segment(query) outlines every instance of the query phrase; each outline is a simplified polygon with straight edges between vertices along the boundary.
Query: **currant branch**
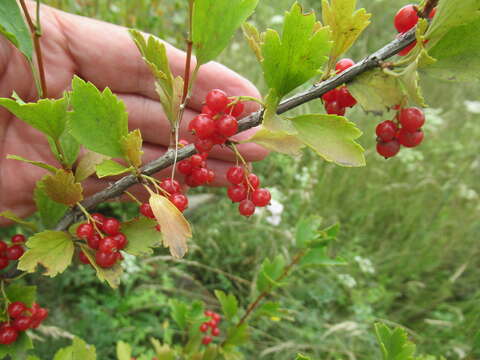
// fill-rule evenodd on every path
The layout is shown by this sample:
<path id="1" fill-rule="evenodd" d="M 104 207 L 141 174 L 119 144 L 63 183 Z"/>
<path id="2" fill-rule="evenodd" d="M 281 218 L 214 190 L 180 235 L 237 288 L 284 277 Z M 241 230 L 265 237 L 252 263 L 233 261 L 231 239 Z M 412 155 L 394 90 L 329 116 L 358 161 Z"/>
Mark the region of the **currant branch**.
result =
<path id="1" fill-rule="evenodd" d="M 416 28 L 414 28 L 400 36 L 380 49 L 338 75 L 314 85 L 311 89 L 297 94 L 281 102 L 277 110 L 277 114 L 282 114 L 303 104 L 319 98 L 324 94 L 336 88 L 341 85 L 352 81 L 361 74 L 376 67 L 382 66 L 384 61 L 395 55 L 415 41 L 415 32 Z M 141 177 L 134 175 L 128 175 L 117 181 L 105 189 L 97 193 L 82 201 L 81 205 L 88 210 L 92 209 L 101 203 L 120 196 L 129 188 L 139 182 Z M 168 150 L 163 156 L 151 162 L 140 169 L 142 175 L 150 176 L 168 167 L 173 165 L 175 161 L 179 161 L 188 158 L 197 153 L 193 145 L 189 145 L 176 151 L 173 149 Z M 263 109 L 239 121 L 238 133 L 259 125 L 262 121 L 263 115 Z M 82 211 L 76 207 L 69 211 L 58 224 L 56 229 L 61 231 L 65 230 L 82 216 Z"/>

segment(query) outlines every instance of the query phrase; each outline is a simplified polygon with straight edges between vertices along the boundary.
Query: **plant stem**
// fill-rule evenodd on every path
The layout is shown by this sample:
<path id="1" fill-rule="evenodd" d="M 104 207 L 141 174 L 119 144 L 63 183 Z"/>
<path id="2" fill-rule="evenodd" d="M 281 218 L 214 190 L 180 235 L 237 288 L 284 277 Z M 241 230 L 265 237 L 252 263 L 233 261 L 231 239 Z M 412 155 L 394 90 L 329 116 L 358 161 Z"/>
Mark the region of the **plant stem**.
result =
<path id="1" fill-rule="evenodd" d="M 40 77 L 40 81 L 41 89 L 38 89 L 39 94 L 39 98 L 47 98 L 48 94 L 48 90 L 46 80 L 45 70 L 44 66 L 42 50 L 40 42 L 40 39 L 42 35 L 41 31 L 40 14 L 40 2 L 41 1 L 37 0 L 36 11 L 37 16 L 36 25 L 33 21 L 29 13 L 26 5 L 25 0 L 19 0 L 31 33 L 37 59 L 39 73 Z"/>
<path id="2" fill-rule="evenodd" d="M 281 114 L 286 112 L 310 101 L 319 99 L 325 93 L 341 85 L 352 81 L 361 74 L 376 67 L 380 67 L 383 61 L 395 55 L 402 50 L 415 41 L 415 32 L 416 28 L 413 29 L 394 40 L 382 48 L 343 72 L 327 80 L 315 85 L 309 90 L 299 93 L 286 100 L 282 101 L 277 109 L 277 113 Z M 129 188 L 139 182 L 138 176 L 132 175 L 127 175 L 109 186 L 105 189 L 96 193 L 83 201 L 82 204 L 85 208 L 90 209 L 101 203 L 121 195 Z M 147 164 L 140 169 L 142 175 L 152 175 L 172 165 L 178 160 L 178 161 L 188 158 L 197 153 L 193 145 L 189 145 L 177 151 L 171 149 L 162 156 L 155 160 Z M 247 130 L 260 124 L 263 114 L 263 109 L 246 117 L 239 121 L 239 132 Z M 65 230 L 74 222 L 76 217 L 82 213 L 77 209 L 71 209 L 56 226 L 56 230 Z"/>

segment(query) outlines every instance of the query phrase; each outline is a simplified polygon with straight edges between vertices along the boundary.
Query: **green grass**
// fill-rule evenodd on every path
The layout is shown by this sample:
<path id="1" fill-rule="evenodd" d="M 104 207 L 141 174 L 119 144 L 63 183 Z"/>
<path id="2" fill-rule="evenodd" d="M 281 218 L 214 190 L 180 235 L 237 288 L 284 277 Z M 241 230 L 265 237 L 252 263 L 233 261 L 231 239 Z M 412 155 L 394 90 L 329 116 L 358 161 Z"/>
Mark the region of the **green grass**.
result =
<path id="1" fill-rule="evenodd" d="M 444 83 L 426 78 L 423 90 L 430 105 L 425 143 L 418 149 L 403 151 L 400 157 L 385 162 L 375 154 L 374 128 L 379 119 L 356 110 L 349 113 L 348 117 L 359 124 L 365 135 L 359 140 L 367 150 L 368 167 L 357 169 L 341 168 L 324 162 L 307 153 L 295 160 L 275 154 L 255 167 L 265 185 L 274 189 L 274 198 L 285 206 L 280 226 L 272 227 L 266 220 L 266 214 L 247 220 L 239 219 L 236 208 L 229 203 L 221 190 L 205 190 L 218 195 L 218 201 L 206 205 L 190 216 L 196 232 L 188 259 L 245 279 L 252 279 L 264 257 L 288 253 L 291 246 L 291 231 L 300 217 L 319 214 L 326 224 L 341 222 L 342 231 L 334 250 L 349 261 L 349 266 L 297 274 L 287 288 L 279 293 L 283 305 L 288 311 L 287 319 L 278 322 L 264 321 L 256 327 L 248 357 L 280 360 L 293 359 L 298 350 L 318 359 L 378 359 L 380 354 L 374 345 L 373 322 L 382 319 L 407 327 L 421 352 L 443 355 L 449 359 L 461 359 L 460 353 L 468 353 L 479 323 L 480 303 L 479 183 L 480 167 L 477 142 L 480 137 L 479 116 L 466 111 L 463 100 L 480 100 L 478 85 Z M 86 268 L 72 270 L 54 280 L 38 278 L 41 302 L 55 305 L 51 322 L 97 345 L 101 360 L 113 358 L 113 343 L 119 339 L 132 342 L 139 353 L 145 348 L 147 335 L 161 337 L 167 316 L 166 304 L 170 296 L 200 297 L 217 288 L 236 292 L 244 305 L 248 302 L 251 290 L 243 283 L 194 265 L 174 264 L 158 260 L 150 262 L 139 260 L 141 271 L 130 276 L 119 292 L 114 292 L 97 283 Z M 43 1 L 67 10 L 152 32 L 181 47 L 185 1 L 112 1 L 51 0 Z M 392 18 L 397 8 L 405 2 L 358 1 L 373 13 L 372 24 L 349 55 L 357 60 L 383 45 L 394 36 Z M 264 90 L 261 71 L 239 35 L 219 60 L 247 77 Z M 253 20 L 261 29 L 279 26 L 271 21 L 291 5 L 291 0 L 263 0 Z M 55 348 L 66 341 L 48 339 L 38 347 L 45 358 L 50 358 Z M 317 102 L 306 105 L 298 111 L 320 111 L 322 106 Z M 319 10 L 320 1 L 306 1 L 305 6 Z M 132 210 L 127 206 L 106 209 L 120 213 Z"/>

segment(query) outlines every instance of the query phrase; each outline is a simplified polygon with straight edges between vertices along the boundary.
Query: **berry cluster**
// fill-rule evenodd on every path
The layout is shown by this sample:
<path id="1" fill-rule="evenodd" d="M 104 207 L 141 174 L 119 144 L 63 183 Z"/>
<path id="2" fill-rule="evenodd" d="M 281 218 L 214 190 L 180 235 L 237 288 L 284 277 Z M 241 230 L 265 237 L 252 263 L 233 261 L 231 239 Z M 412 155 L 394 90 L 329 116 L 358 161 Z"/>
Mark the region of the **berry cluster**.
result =
<path id="1" fill-rule="evenodd" d="M 178 171 L 185 176 L 185 182 L 188 186 L 192 187 L 196 187 L 213 182 L 215 175 L 214 171 L 208 168 L 207 167 L 206 160 L 208 156 L 208 152 L 203 152 L 194 155 L 187 159 L 180 161 L 177 166 Z M 198 146 L 198 140 L 195 145 Z M 201 143 L 203 140 L 200 140 Z"/>
<path id="2" fill-rule="evenodd" d="M 350 93 L 348 89 L 345 85 L 343 85 L 326 93 L 321 97 L 324 103 L 325 109 L 328 114 L 332 114 L 340 116 L 345 116 L 346 108 L 353 107 L 357 104 L 357 102 Z M 353 60 L 349 59 L 343 59 L 338 61 L 336 65 L 336 70 L 337 74 L 341 73 L 355 64 Z"/>
<path id="3" fill-rule="evenodd" d="M 121 224 L 116 218 L 107 218 L 101 214 L 96 213 L 91 215 L 95 225 L 90 222 L 80 224 L 76 231 L 78 238 L 85 240 L 90 248 L 96 251 L 95 254 L 95 261 L 97 265 L 103 268 L 109 268 L 114 266 L 119 261 L 123 260 L 123 256 L 119 251 L 124 249 L 128 242 L 127 238 L 124 234 L 120 232 L 121 228 Z M 79 257 L 80 261 L 85 264 L 91 264 L 88 258 L 83 252 L 79 252 Z"/>
<path id="4" fill-rule="evenodd" d="M 22 245 L 26 240 L 24 235 L 20 234 L 15 234 L 11 239 L 11 246 L 8 246 L 4 241 L 0 241 L 0 270 L 4 269 L 8 266 L 10 261 L 15 261 L 19 259 L 23 255 L 25 251 Z"/>
<path id="5" fill-rule="evenodd" d="M 0 323 L 0 344 L 5 345 L 9 345 L 15 342 L 19 336 L 19 332 L 23 332 L 29 329 L 36 329 L 48 316 L 48 310 L 39 306 L 38 304 L 34 303 L 32 307 L 28 308 L 23 302 L 14 302 L 9 304 L 7 311 L 10 321 Z"/>
<path id="6" fill-rule="evenodd" d="M 231 166 L 227 173 L 227 179 L 232 185 L 227 188 L 227 195 L 233 203 L 239 202 L 239 213 L 244 216 L 248 217 L 254 214 L 256 207 L 265 207 L 270 203 L 271 195 L 268 189 L 260 188 L 260 181 L 257 175 L 245 169 L 241 166 Z"/>
<path id="7" fill-rule="evenodd" d="M 377 151 L 382 157 L 389 158 L 397 155 L 400 150 L 401 146 L 412 148 L 420 145 L 424 138 L 424 134 L 421 129 L 425 122 L 425 117 L 423 111 L 417 107 L 407 108 L 399 109 L 395 121 L 389 120 L 383 121 L 376 127 L 377 141 Z"/>
<path id="8" fill-rule="evenodd" d="M 205 310 L 205 316 L 209 317 L 212 319 L 201 324 L 200 329 L 201 333 L 207 333 L 210 328 L 211 330 L 211 336 L 207 335 L 205 335 L 202 339 L 202 344 L 204 345 L 208 345 L 212 342 L 213 338 L 211 337 L 216 337 L 220 335 L 220 330 L 218 326 L 222 319 L 220 314 L 219 316 L 219 314 L 209 310 Z"/>
<path id="9" fill-rule="evenodd" d="M 418 24 L 419 18 L 419 10 L 417 6 L 412 4 L 410 4 L 403 7 L 399 10 L 395 16 L 394 21 L 394 25 L 398 32 L 400 33 L 397 37 L 408 31 Z M 417 42 L 415 41 L 397 54 L 401 56 L 405 56 L 409 54 L 412 49 L 416 46 Z M 429 15 L 430 20 L 435 16 L 436 12 L 436 8 L 433 8 Z"/>

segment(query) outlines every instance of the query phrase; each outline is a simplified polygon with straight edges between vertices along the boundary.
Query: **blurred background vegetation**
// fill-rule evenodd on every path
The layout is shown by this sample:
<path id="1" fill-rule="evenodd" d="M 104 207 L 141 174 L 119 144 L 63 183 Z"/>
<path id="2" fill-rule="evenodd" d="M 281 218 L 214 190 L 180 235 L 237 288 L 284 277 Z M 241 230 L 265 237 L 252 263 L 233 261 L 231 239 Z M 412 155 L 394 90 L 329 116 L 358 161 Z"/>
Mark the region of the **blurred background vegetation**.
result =
<path id="1" fill-rule="evenodd" d="M 317 359 L 378 359 L 380 355 L 375 344 L 372 324 L 379 319 L 406 327 L 421 352 L 442 355 L 449 359 L 463 359 L 469 352 L 480 321 L 480 205 L 479 198 L 480 158 L 477 145 L 480 138 L 480 87 L 472 84 L 452 84 L 424 78 L 424 92 L 430 107 L 427 111 L 426 139 L 419 149 L 405 150 L 396 158 L 386 161 L 375 153 L 374 127 L 381 120 L 356 109 L 346 115 L 365 132 L 360 141 L 367 150 L 368 167 L 351 169 L 328 164 L 306 152 L 302 158 L 293 159 L 274 154 L 255 167 L 265 185 L 273 189 L 273 199 L 284 207 L 280 215 L 272 216 L 267 210 L 248 220 L 239 218 L 236 207 L 231 205 L 221 189 L 204 189 L 195 192 L 213 194 L 218 201 L 207 203 L 188 215 L 194 226 L 194 238 L 186 261 L 172 262 L 162 249 L 151 259 L 127 259 L 125 279 L 119 291 L 113 291 L 98 282 L 90 269 L 78 266 L 52 280 L 39 277 L 33 280 L 40 286 L 39 301 L 52 309 L 49 323 L 79 336 L 98 347 L 99 359 L 112 359 L 116 340 L 128 340 L 139 354 L 148 349 L 148 336 L 161 337 L 170 325 L 168 302 L 170 298 L 202 299 L 215 306 L 211 291 L 218 289 L 234 292 L 243 304 L 249 303 L 250 281 L 265 257 L 289 252 L 293 229 L 298 218 L 315 214 L 322 216 L 325 226 L 340 221 L 342 230 L 334 251 L 349 261 L 349 266 L 304 272 L 292 278 L 291 284 L 277 294 L 288 313 L 281 321 L 264 320 L 256 325 L 248 358 L 291 359 L 300 351 Z M 151 32 L 182 48 L 187 0 L 44 0 L 43 2 L 68 11 Z M 395 37 L 392 21 L 395 11 L 407 1 L 359 0 L 359 4 L 373 14 L 372 24 L 348 55 L 357 61 Z M 219 60 L 248 78 L 264 91 L 264 86 L 260 69 L 239 33 L 237 38 Z M 252 21 L 261 29 L 280 27 L 283 12 L 290 7 L 292 0 L 262 0 Z M 58 347 L 68 342 L 60 336 L 53 341 L 49 336 L 36 342 L 39 355 L 49 359 Z M 104 205 L 102 211 L 127 219 L 137 212 L 133 205 Z M 303 7 L 320 11 L 320 0 L 302 0 Z M 322 111 L 319 101 L 305 106 L 297 111 Z M 6 236 L 16 229 L 2 229 L 0 233 Z"/>

